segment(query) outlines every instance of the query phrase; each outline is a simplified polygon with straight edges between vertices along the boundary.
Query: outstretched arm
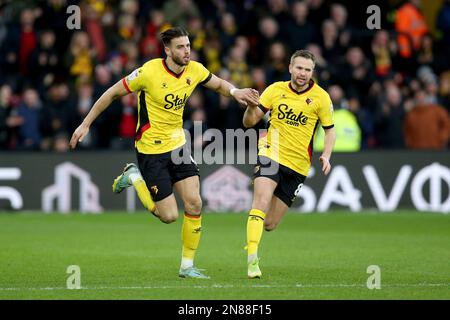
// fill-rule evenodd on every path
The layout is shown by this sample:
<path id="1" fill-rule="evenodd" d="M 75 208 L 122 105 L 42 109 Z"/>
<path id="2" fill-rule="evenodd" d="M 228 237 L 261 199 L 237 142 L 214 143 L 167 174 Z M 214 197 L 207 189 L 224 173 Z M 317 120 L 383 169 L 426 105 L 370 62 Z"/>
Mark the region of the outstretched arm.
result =
<path id="1" fill-rule="evenodd" d="M 330 172 L 331 168 L 330 160 L 332 151 L 335 143 L 336 137 L 335 129 L 333 126 L 332 128 L 324 129 L 325 133 L 324 140 L 324 149 L 322 154 L 319 159 L 322 163 L 322 171 L 326 176 Z"/>
<path id="2" fill-rule="evenodd" d="M 70 145 L 73 150 L 79 141 L 80 143 L 88 133 L 91 125 L 94 121 L 104 110 L 108 108 L 113 101 L 114 100 L 127 94 L 128 92 L 125 87 L 121 80 L 120 80 L 108 89 L 95 103 L 83 121 L 73 134 L 70 141 Z"/>
<path id="3" fill-rule="evenodd" d="M 254 126 L 255 125 L 261 120 L 265 113 L 256 105 L 250 104 L 246 109 L 243 118 L 243 124 L 245 128 L 249 128 Z"/>
<path id="4" fill-rule="evenodd" d="M 246 106 L 249 104 L 258 105 L 259 101 L 259 94 L 257 90 L 251 88 L 237 89 L 230 83 L 225 80 L 218 77 L 213 74 L 210 80 L 204 84 L 204 86 L 215 91 L 224 96 L 228 97 L 233 96 L 237 102 Z"/>

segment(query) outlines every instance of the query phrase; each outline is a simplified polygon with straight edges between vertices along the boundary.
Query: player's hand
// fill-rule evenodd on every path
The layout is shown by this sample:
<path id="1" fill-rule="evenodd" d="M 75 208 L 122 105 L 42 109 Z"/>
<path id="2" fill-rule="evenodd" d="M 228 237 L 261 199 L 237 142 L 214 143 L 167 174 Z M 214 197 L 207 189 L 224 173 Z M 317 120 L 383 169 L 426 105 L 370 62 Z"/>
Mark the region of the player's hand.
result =
<path id="1" fill-rule="evenodd" d="M 82 142 L 85 136 L 88 134 L 89 130 L 89 126 L 86 125 L 82 123 L 74 132 L 70 140 L 70 146 L 73 150 L 75 148 L 78 142 Z"/>
<path id="2" fill-rule="evenodd" d="M 325 174 L 323 175 L 328 175 L 331 169 L 331 165 L 328 158 L 322 155 L 319 159 L 322 163 L 322 172 Z"/>
<path id="3" fill-rule="evenodd" d="M 259 93 L 257 90 L 250 88 L 245 88 L 243 89 L 237 89 L 234 93 L 233 95 L 237 102 L 246 106 L 258 106 L 259 102 Z"/>

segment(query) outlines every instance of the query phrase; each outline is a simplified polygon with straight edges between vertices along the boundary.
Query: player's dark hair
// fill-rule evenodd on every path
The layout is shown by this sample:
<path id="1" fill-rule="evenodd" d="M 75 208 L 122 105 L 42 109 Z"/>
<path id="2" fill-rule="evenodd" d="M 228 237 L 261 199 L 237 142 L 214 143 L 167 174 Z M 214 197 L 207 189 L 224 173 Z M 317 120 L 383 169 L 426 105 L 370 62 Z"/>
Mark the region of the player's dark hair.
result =
<path id="1" fill-rule="evenodd" d="M 299 57 L 303 57 L 303 58 L 312 60 L 315 66 L 316 60 L 314 55 L 311 51 L 307 50 L 297 50 L 291 57 L 290 62 L 292 63 L 295 58 Z"/>
<path id="2" fill-rule="evenodd" d="M 184 36 L 189 36 L 188 32 L 183 28 L 181 27 L 173 27 L 175 28 L 171 28 L 165 31 L 160 34 L 161 41 L 163 42 L 164 46 L 168 47 L 169 46 L 172 39 Z"/>

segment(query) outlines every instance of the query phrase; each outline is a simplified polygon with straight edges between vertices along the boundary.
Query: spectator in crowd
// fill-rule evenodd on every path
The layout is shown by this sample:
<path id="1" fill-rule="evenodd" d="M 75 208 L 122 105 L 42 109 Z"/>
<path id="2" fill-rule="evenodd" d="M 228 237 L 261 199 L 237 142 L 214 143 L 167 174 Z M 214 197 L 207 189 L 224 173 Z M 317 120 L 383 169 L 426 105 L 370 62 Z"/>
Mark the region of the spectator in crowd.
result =
<path id="1" fill-rule="evenodd" d="M 333 20 L 327 19 L 323 21 L 321 29 L 321 33 L 318 39 L 318 43 L 322 49 L 322 53 L 324 57 L 329 63 L 333 64 L 338 62 L 339 58 L 343 52 L 342 48 L 340 45 L 338 36 L 339 36 L 338 32 L 337 27 Z"/>
<path id="2" fill-rule="evenodd" d="M 289 60 L 289 55 L 285 46 L 280 42 L 275 42 L 270 46 L 269 51 L 269 60 L 267 64 L 266 73 L 266 77 L 269 83 L 272 83 L 278 81 L 287 81 L 290 77 L 288 70 Z"/>
<path id="3" fill-rule="evenodd" d="M 41 127 L 42 121 L 46 121 L 40 117 L 40 109 L 42 108 L 42 104 L 39 98 L 37 91 L 31 88 L 26 88 L 23 93 L 23 102 L 18 107 L 18 114 L 23 120 L 22 124 L 19 126 L 18 131 L 19 135 L 17 148 L 20 150 L 39 150 L 42 138 L 40 127 Z"/>
<path id="4" fill-rule="evenodd" d="M 250 70 L 249 66 L 246 60 L 246 53 L 245 48 L 241 46 L 236 45 L 231 48 L 229 58 L 226 64 L 226 67 L 229 71 L 231 75 L 231 82 L 235 84 L 236 86 L 241 87 L 248 87 L 251 85 Z"/>
<path id="5" fill-rule="evenodd" d="M 127 73 L 128 74 L 132 72 L 134 70 L 139 67 L 140 63 L 139 58 L 139 51 L 137 43 L 136 43 L 132 41 L 125 41 L 127 42 L 122 42 L 120 49 L 121 53 L 120 56 L 122 60 L 123 66 L 123 72 Z"/>
<path id="6" fill-rule="evenodd" d="M 374 80 L 373 68 L 360 47 L 355 46 L 348 49 L 345 57 L 345 61 L 339 65 L 333 77 L 334 81 L 342 86 L 350 97 L 357 97 L 360 101 L 364 101 Z"/>
<path id="7" fill-rule="evenodd" d="M 339 45 L 342 47 L 348 47 L 352 36 L 352 32 L 350 28 L 347 23 L 348 13 L 347 9 L 343 5 L 338 3 L 333 3 L 330 8 L 330 19 L 334 22 L 337 29 Z"/>
<path id="8" fill-rule="evenodd" d="M 137 17 L 140 7 L 140 4 L 138 0 L 122 0 L 120 4 L 120 9 L 121 13 L 128 14 L 132 16 Z"/>
<path id="9" fill-rule="evenodd" d="M 117 137 L 118 133 L 118 126 L 111 126 L 111 123 L 119 124 L 122 116 L 122 106 L 120 100 L 114 100 L 110 106 L 94 124 L 93 129 L 94 133 L 92 139 L 94 139 L 93 143 L 96 147 L 105 148 L 110 147 L 111 138 Z M 94 97 L 95 102 L 111 85 L 119 80 L 118 76 L 122 71 L 122 63 L 119 55 L 115 55 L 113 59 L 115 59 L 115 63 L 112 63 L 108 66 L 102 65 L 98 65 L 95 70 Z"/>
<path id="10" fill-rule="evenodd" d="M 287 0 L 266 0 L 269 8 L 269 13 L 272 18 L 274 18 L 279 28 L 278 41 L 286 42 L 290 39 L 288 26 L 290 18 L 290 8 Z"/>
<path id="11" fill-rule="evenodd" d="M 424 65 L 429 66 L 433 68 L 435 63 L 435 59 L 433 49 L 433 39 L 431 35 L 432 34 L 426 33 L 421 39 L 419 47 L 417 54 L 417 60 L 419 64 L 420 65 Z"/>
<path id="12" fill-rule="evenodd" d="M 6 84 L 0 87 L 0 150 L 4 150 L 8 149 L 13 148 L 13 139 L 15 138 L 15 134 L 14 129 L 23 124 L 23 120 L 20 116 L 14 115 L 13 99 L 13 92 L 10 86 Z"/>
<path id="13" fill-rule="evenodd" d="M 261 19 L 259 25 L 259 35 L 257 39 L 257 44 L 255 48 L 257 55 L 252 58 L 253 63 L 258 64 L 263 64 L 268 58 L 267 48 L 269 48 L 272 43 L 278 41 L 279 31 L 279 26 L 277 22 L 274 18 L 268 16 Z"/>
<path id="14" fill-rule="evenodd" d="M 29 63 L 28 62 L 30 56 L 37 45 L 37 34 L 35 28 L 34 29 L 35 14 L 34 10 L 26 8 L 21 13 L 20 21 L 21 27 L 19 50 L 18 55 L 19 69 L 22 74 L 28 74 L 29 69 L 28 68 Z"/>
<path id="15" fill-rule="evenodd" d="M 309 8 L 305 1 L 296 1 L 292 6 L 292 17 L 289 21 L 287 28 L 289 31 L 289 40 L 286 42 L 289 44 L 291 51 L 306 48 L 307 45 L 314 41 L 316 36 L 314 26 L 309 22 L 308 18 Z"/>
<path id="16" fill-rule="evenodd" d="M 234 15 L 229 12 L 224 13 L 226 14 L 222 14 L 220 28 L 221 26 L 220 33 L 220 42 L 222 46 L 225 51 L 229 50 L 234 43 L 235 39 L 238 35 L 238 28 L 235 19 Z"/>
<path id="17" fill-rule="evenodd" d="M 89 37 L 87 33 L 83 31 L 78 31 L 73 35 L 68 53 L 66 57 L 66 66 L 68 69 L 73 83 L 78 76 L 83 76 L 88 78 L 92 76 L 94 66 L 95 62 L 94 57 L 95 57 L 95 53 L 90 46 L 90 42 Z"/>
<path id="18" fill-rule="evenodd" d="M 415 104 L 412 110 L 407 113 L 404 120 L 404 133 L 406 146 L 411 149 L 429 149 L 442 150 L 446 148 L 450 139 L 450 117 L 448 111 L 440 105 L 430 103 L 427 98 L 427 93 L 423 90 L 418 90 L 415 95 Z"/>
<path id="19" fill-rule="evenodd" d="M 366 149 L 375 147 L 374 126 L 374 121 L 372 112 L 368 110 L 367 106 L 362 106 L 359 99 L 355 97 L 351 97 L 348 101 L 349 110 L 354 114 L 357 120 L 359 126 L 361 130 L 361 149 Z"/>
<path id="20" fill-rule="evenodd" d="M 385 30 L 380 30 L 376 32 L 374 37 L 371 43 L 371 52 L 373 56 L 374 66 L 375 70 L 375 74 L 379 79 L 383 79 L 390 75 L 392 71 L 392 56 L 395 54 L 396 46 L 390 42 L 390 38 L 389 33 Z"/>
<path id="21" fill-rule="evenodd" d="M 82 121 L 89 111 L 95 101 L 93 97 L 94 89 L 93 84 L 89 81 L 79 81 L 76 86 L 76 94 L 72 108 L 73 108 L 68 116 L 68 132 L 73 132 L 81 121 Z M 79 146 L 84 149 L 88 148 L 92 146 L 92 133 L 81 142 Z M 101 65 L 96 68 L 101 68 Z"/>
<path id="22" fill-rule="evenodd" d="M 123 13 L 119 16 L 118 21 L 118 34 L 120 37 L 120 41 L 135 41 L 141 37 L 140 30 L 137 23 L 136 18 L 134 15 L 127 13 Z"/>
<path id="23" fill-rule="evenodd" d="M 206 135 L 207 129 L 206 120 L 206 116 L 205 112 L 203 108 L 198 108 L 193 110 L 191 114 L 191 118 L 190 120 L 191 126 L 188 130 L 191 136 L 191 144 L 192 152 L 195 152 L 195 150 L 201 150 L 207 145 L 212 142 L 212 137 Z M 200 126 L 200 127 L 196 129 L 195 126 Z"/>
<path id="24" fill-rule="evenodd" d="M 121 98 L 122 113 L 120 117 L 119 129 L 118 136 L 112 139 L 111 144 L 112 149 L 122 150 L 134 147 L 134 141 L 137 122 L 137 112 L 136 108 L 137 100 L 137 95 L 128 95 Z"/>
<path id="25" fill-rule="evenodd" d="M 195 17 L 200 17 L 200 13 L 199 9 L 194 1 L 190 0 L 169 0 L 164 3 L 163 7 L 163 11 L 165 16 L 167 20 L 171 25 L 180 27 L 187 28 L 189 19 Z"/>
<path id="26" fill-rule="evenodd" d="M 82 7 L 82 11 L 84 15 L 83 23 L 90 38 L 90 41 L 96 53 L 96 56 L 99 62 L 103 62 L 106 58 L 107 52 L 106 43 L 104 33 L 101 24 L 100 18 L 104 10 L 104 6 L 95 6 L 94 3 L 86 3 L 87 5 Z"/>
<path id="27" fill-rule="evenodd" d="M 221 56 L 222 45 L 217 34 L 213 34 L 215 35 L 210 35 L 208 39 L 206 40 L 205 45 L 203 49 L 203 54 L 205 61 L 205 66 L 209 70 L 214 74 L 218 73 L 222 67 Z"/>
<path id="28" fill-rule="evenodd" d="M 322 26 L 322 22 L 326 19 L 329 18 L 329 9 L 327 5 L 324 0 L 306 0 L 308 4 L 309 10 L 309 21 L 310 21 L 314 24 L 315 30 L 320 30 Z"/>
<path id="29" fill-rule="evenodd" d="M 413 56 L 419 49 L 423 37 L 429 30 L 420 8 L 421 0 L 409 0 L 398 9 L 395 16 L 395 29 L 397 33 L 397 39 L 399 50 L 399 54 L 402 59 L 402 70 L 405 72 L 412 70 L 415 64 L 413 60 Z"/>
<path id="30" fill-rule="evenodd" d="M 162 52 L 162 47 L 158 38 L 159 33 L 162 32 L 170 26 L 165 20 L 164 14 L 161 10 L 155 9 L 149 12 L 150 18 L 145 27 L 144 37 L 140 45 L 140 52 L 143 59 L 141 60 L 146 61 L 160 56 Z"/>
<path id="31" fill-rule="evenodd" d="M 378 104 L 375 116 L 375 127 L 377 131 L 376 138 L 378 146 L 384 148 L 404 148 L 403 127 L 403 123 L 405 112 L 404 100 L 400 90 L 394 82 L 390 81 L 385 86 L 384 91 Z"/>
<path id="32" fill-rule="evenodd" d="M 51 150 L 54 142 L 53 139 L 56 135 L 68 137 L 68 119 L 70 115 L 70 110 L 72 109 L 71 102 L 69 98 L 69 89 L 66 83 L 58 83 L 52 85 L 49 90 L 47 99 L 43 105 L 40 112 L 41 116 L 45 119 L 40 126 L 42 138 L 41 148 L 45 150 Z"/>
<path id="33" fill-rule="evenodd" d="M 67 20 L 68 16 L 67 11 L 67 7 L 69 4 L 68 0 L 44 0 L 39 2 L 38 7 L 42 14 L 36 14 L 36 27 L 40 30 L 52 30 L 55 34 L 56 41 L 55 46 L 57 52 L 61 55 L 66 52 L 70 42 L 72 34 L 72 30 L 67 29 Z M 18 2 L 27 3 L 24 1 L 16 1 Z M 31 1 L 36 4 L 37 1 Z M 85 13 L 85 10 L 81 11 Z"/>
<path id="34" fill-rule="evenodd" d="M 332 85 L 327 90 L 333 103 L 334 111 L 334 118 L 336 134 L 336 140 L 333 151 L 338 152 L 352 152 L 359 151 L 361 147 L 361 131 L 357 119 L 354 114 L 350 111 L 348 102 L 345 98 L 343 89 L 337 85 Z M 320 127 L 317 132 L 314 143 L 314 151 L 323 151 L 324 145 L 324 130 Z"/>
<path id="35" fill-rule="evenodd" d="M 201 150 L 205 146 L 212 141 L 207 141 L 203 137 L 204 132 L 208 129 L 206 123 L 206 115 L 204 107 L 203 95 L 198 92 L 200 91 L 194 91 L 189 100 L 188 107 L 183 125 L 186 130 L 190 133 L 191 141 L 191 149 Z"/>
<path id="36" fill-rule="evenodd" d="M 203 25 L 202 21 L 200 17 L 193 17 L 189 19 L 188 24 L 188 29 L 187 29 L 189 33 L 191 41 L 191 48 L 196 51 L 199 52 L 202 50 L 205 44 L 206 36 L 206 32 Z"/>
<path id="37" fill-rule="evenodd" d="M 29 60 L 29 68 L 34 71 L 30 75 L 34 87 L 39 89 L 40 95 L 44 95 L 46 91 L 59 75 L 60 63 L 59 55 L 55 47 L 55 40 L 56 42 L 55 33 L 51 30 L 44 30 L 40 35 L 39 45 L 32 53 Z"/>
<path id="38" fill-rule="evenodd" d="M 254 88 L 261 94 L 267 86 L 268 80 L 267 82 L 266 74 L 263 68 L 259 67 L 256 67 L 251 70 L 251 76 L 253 84 L 252 87 Z"/>
<path id="39" fill-rule="evenodd" d="M 36 13 L 32 8 L 23 8 L 20 12 L 19 22 L 13 21 L 7 31 L 0 52 L 0 64 L 2 72 L 0 72 L 0 80 L 10 83 L 15 88 L 20 80 L 26 80 L 26 75 L 28 75 L 29 59 L 33 51 L 37 45 L 37 34 L 34 25 Z M 32 85 L 30 82 L 28 85 Z"/>

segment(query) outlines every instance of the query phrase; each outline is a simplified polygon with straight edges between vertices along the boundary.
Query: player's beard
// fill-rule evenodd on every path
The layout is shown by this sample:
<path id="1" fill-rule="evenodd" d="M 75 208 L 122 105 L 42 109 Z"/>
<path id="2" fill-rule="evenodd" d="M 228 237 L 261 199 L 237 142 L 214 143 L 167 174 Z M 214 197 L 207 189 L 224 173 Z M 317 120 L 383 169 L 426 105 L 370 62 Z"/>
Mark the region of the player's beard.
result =
<path id="1" fill-rule="evenodd" d="M 182 61 L 185 59 L 174 56 L 172 56 L 172 60 L 175 61 L 173 62 L 179 66 L 185 66 L 189 63 L 190 59 L 189 57 L 187 60 L 187 62 Z"/>

